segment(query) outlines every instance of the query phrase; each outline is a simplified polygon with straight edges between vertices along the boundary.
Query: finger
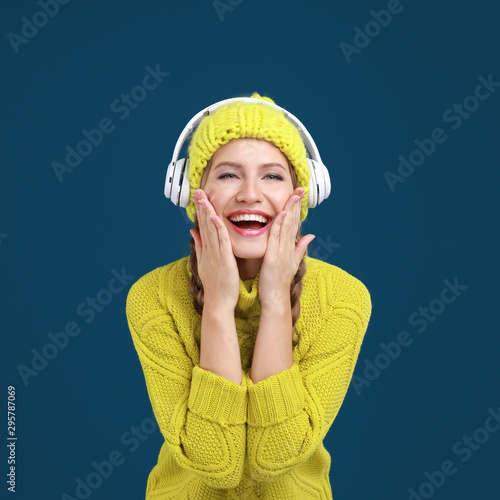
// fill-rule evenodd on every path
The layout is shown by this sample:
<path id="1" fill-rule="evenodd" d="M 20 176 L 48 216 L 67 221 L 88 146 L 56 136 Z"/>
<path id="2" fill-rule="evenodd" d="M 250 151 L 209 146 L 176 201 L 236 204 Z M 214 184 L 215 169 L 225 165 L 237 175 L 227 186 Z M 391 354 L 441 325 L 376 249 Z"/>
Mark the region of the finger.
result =
<path id="1" fill-rule="evenodd" d="M 280 242 L 288 239 L 293 242 L 294 247 L 295 245 L 295 237 L 297 233 L 300 216 L 300 206 L 301 196 L 297 194 L 301 188 L 297 188 L 291 196 L 285 206 L 285 211 L 290 214 L 284 218 L 281 225 L 279 238 Z"/>
<path id="2" fill-rule="evenodd" d="M 301 208 L 305 190 L 301 187 L 301 192 L 299 195 L 299 197 L 295 203 L 294 212 L 294 239 L 296 235 L 300 224 L 300 220 Z"/>
<path id="3" fill-rule="evenodd" d="M 288 211 L 293 211 L 296 205 L 295 201 L 303 194 L 304 190 L 303 188 L 296 188 L 292 194 L 291 194 L 284 207 L 283 210 Z"/>
<path id="4" fill-rule="evenodd" d="M 194 229 L 193 229 L 189 231 L 195 243 L 196 254 L 201 256 L 202 248 L 200 236 L 198 231 Z"/>
<path id="5" fill-rule="evenodd" d="M 288 212 L 282 211 L 276 216 L 270 229 L 270 231 L 266 253 L 270 253 L 272 255 L 279 255 L 281 232 L 282 228 L 285 218 L 289 216 Z"/>
<path id="6" fill-rule="evenodd" d="M 193 195 L 193 198 L 197 216 L 200 229 L 203 222 L 202 217 L 203 212 L 202 209 L 202 205 L 200 204 L 201 198 L 201 196 L 199 192 L 200 190 L 196 189 Z"/>
<path id="7" fill-rule="evenodd" d="M 291 216 L 286 218 L 284 222 L 284 227 L 281 228 L 289 235 L 294 232 L 293 236 L 294 240 L 298 229 L 298 225 L 300 221 L 300 210 L 301 202 L 305 190 L 299 187 L 295 189 L 291 196 L 289 198 L 283 209 L 284 210 L 291 213 Z"/>
<path id="8" fill-rule="evenodd" d="M 219 247 L 220 253 L 224 258 L 228 258 L 233 255 L 232 250 L 232 246 L 228 231 L 222 220 L 216 215 L 212 215 L 211 218 L 217 230 L 219 241 Z"/>
<path id="9" fill-rule="evenodd" d="M 194 202 L 196 215 L 196 219 L 198 223 L 198 230 L 194 229 L 189 231 L 195 242 L 195 246 L 196 252 L 199 258 L 201 258 L 203 251 L 203 246 L 202 225 L 203 227 L 202 215 L 200 211 L 199 197 L 195 191 L 192 196 Z"/>
<path id="10" fill-rule="evenodd" d="M 200 211 L 201 211 L 205 226 L 206 237 L 207 241 L 207 245 L 212 252 L 216 252 L 220 255 L 221 250 L 220 247 L 219 234 L 216 226 L 214 222 L 211 218 L 212 216 L 216 216 L 215 210 L 208 199 L 207 195 L 204 191 L 200 189 L 199 192 L 199 197 Z"/>
<path id="11" fill-rule="evenodd" d="M 290 222 L 291 227 L 290 228 L 291 230 L 295 230 L 295 234 L 298 227 L 298 225 L 300 221 L 300 216 L 301 202 L 303 197 L 303 193 L 302 191 L 299 195 L 295 195 L 293 202 L 292 215 Z"/>
<path id="12" fill-rule="evenodd" d="M 314 240 L 316 236 L 311 234 L 305 236 L 300 239 L 295 248 L 295 259 L 298 266 L 304 256 L 309 244 Z"/>
<path id="13" fill-rule="evenodd" d="M 201 240 L 207 249 L 210 245 L 210 241 L 211 237 L 210 233 L 211 223 L 208 219 L 206 209 L 207 205 L 206 194 L 200 189 L 195 190 L 196 200 L 195 204 L 197 213 L 198 223 L 200 228 L 200 232 Z"/>

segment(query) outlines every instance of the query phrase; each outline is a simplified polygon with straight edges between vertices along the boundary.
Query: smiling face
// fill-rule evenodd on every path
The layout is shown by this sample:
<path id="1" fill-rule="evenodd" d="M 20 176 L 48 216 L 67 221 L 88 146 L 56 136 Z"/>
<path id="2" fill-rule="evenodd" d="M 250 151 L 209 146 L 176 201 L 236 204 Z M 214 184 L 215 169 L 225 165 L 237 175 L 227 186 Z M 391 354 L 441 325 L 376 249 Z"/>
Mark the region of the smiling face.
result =
<path id="1" fill-rule="evenodd" d="M 227 229 L 231 240 L 233 252 L 236 258 L 242 279 L 248 279 L 255 276 L 260 268 L 267 249 L 270 224 L 282 210 L 298 184 L 295 175 L 291 170 L 286 156 L 270 142 L 253 138 L 240 138 L 229 142 L 216 151 L 206 169 L 200 186 L 206 193 L 217 214 L 221 218 Z M 252 232 L 252 229 L 263 227 L 259 222 L 238 222 L 238 229 L 228 217 L 241 210 L 257 210 L 267 215 L 267 224 L 264 229 Z"/>

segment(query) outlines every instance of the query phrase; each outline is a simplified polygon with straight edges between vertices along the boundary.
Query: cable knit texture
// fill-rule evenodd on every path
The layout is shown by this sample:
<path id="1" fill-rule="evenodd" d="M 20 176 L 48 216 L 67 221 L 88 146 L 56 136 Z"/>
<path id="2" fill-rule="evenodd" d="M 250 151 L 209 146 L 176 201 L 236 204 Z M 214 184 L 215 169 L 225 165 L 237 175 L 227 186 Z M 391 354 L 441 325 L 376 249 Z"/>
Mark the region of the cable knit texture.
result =
<path id="1" fill-rule="evenodd" d="M 146 499 L 209 500 L 230 499 L 307 500 L 332 498 L 329 476 L 331 457 L 323 445 L 323 441 L 345 397 L 371 314 L 371 299 L 367 288 L 357 279 L 334 265 L 306 256 L 307 271 L 304 276 L 300 315 L 293 338 L 293 367 L 253 384 L 250 378 L 250 370 L 261 310 L 258 294 L 259 273 L 254 279 L 240 281 L 240 298 L 234 314 L 242 362 L 242 385 L 199 367 L 201 317 L 195 311 L 188 284 L 190 276 L 187 257 L 151 271 L 132 285 L 127 298 L 126 312 L 132 339 L 144 372 L 146 386 L 159 427 L 165 440 L 147 482 Z"/>

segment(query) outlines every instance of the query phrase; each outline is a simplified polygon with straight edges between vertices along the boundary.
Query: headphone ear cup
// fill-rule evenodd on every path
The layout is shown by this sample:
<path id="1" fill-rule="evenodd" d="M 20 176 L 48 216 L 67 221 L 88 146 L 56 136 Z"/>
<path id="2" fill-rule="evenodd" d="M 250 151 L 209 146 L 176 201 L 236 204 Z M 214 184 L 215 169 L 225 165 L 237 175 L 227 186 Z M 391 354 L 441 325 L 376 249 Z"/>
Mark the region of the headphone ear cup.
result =
<path id="1" fill-rule="evenodd" d="M 188 206 L 190 192 L 188 174 L 189 170 L 189 159 L 180 159 L 175 162 L 175 164 L 170 164 L 168 168 L 165 187 L 165 196 L 170 199 L 173 204 L 180 207 L 185 208 Z"/>
<path id="2" fill-rule="evenodd" d="M 331 181 L 329 171 L 325 165 L 321 162 L 320 165 L 320 169 L 319 169 L 322 175 L 323 181 L 323 182 L 319 184 L 324 187 L 324 191 L 322 193 L 320 192 L 322 195 L 320 203 L 325 200 L 330 196 L 331 192 Z"/>
<path id="3" fill-rule="evenodd" d="M 331 184 L 328 170 L 325 165 L 321 162 L 308 158 L 307 160 L 310 171 L 309 193 L 308 208 L 314 208 L 324 201 L 325 199 L 329 197 L 331 190 Z"/>
<path id="4" fill-rule="evenodd" d="M 181 167 L 180 179 L 179 192 L 179 199 L 178 206 L 186 209 L 189 204 L 190 195 L 189 174 L 189 158 L 184 159 L 180 159 L 177 163 L 182 162 Z"/>
<path id="5" fill-rule="evenodd" d="M 310 174 L 309 187 L 308 208 L 312 208 L 316 207 L 318 198 L 317 181 L 316 171 L 316 167 L 314 163 L 314 160 L 307 158 L 308 165 Z"/>

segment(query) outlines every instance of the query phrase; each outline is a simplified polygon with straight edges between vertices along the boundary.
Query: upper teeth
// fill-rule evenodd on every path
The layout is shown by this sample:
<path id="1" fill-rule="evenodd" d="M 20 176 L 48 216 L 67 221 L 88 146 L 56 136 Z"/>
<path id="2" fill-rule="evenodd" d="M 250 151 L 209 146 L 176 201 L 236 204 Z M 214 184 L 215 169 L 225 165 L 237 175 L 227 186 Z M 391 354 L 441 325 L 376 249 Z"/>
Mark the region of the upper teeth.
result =
<path id="1" fill-rule="evenodd" d="M 258 221 L 263 223 L 267 223 L 267 218 L 263 216 L 255 214 L 241 214 L 234 216 L 230 217 L 230 220 L 235 222 L 244 221 L 251 221 L 249 220 Z"/>

